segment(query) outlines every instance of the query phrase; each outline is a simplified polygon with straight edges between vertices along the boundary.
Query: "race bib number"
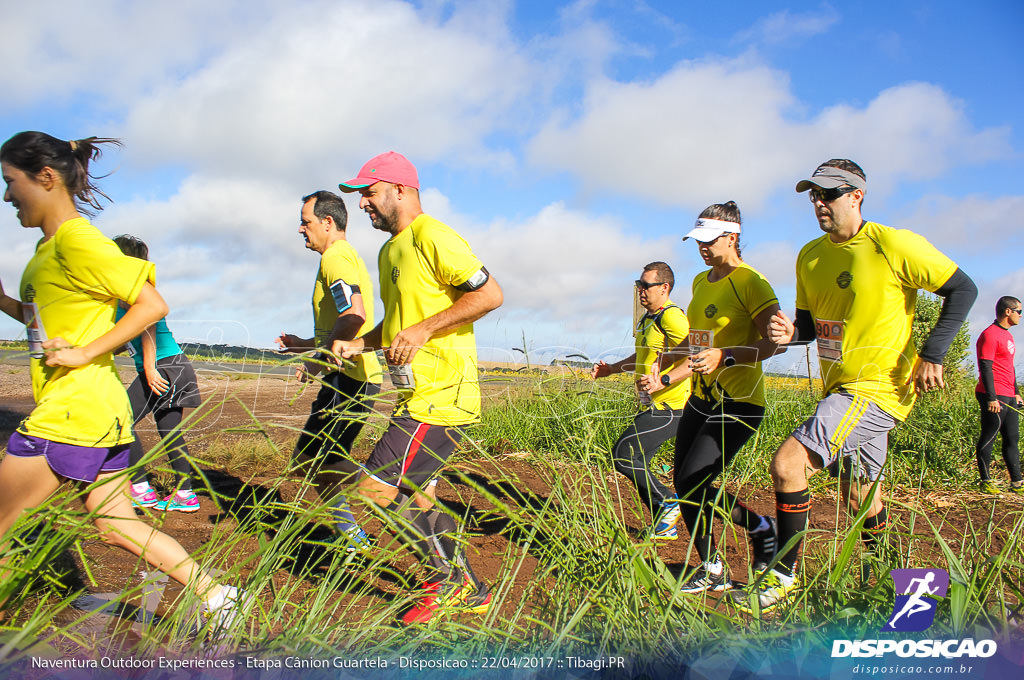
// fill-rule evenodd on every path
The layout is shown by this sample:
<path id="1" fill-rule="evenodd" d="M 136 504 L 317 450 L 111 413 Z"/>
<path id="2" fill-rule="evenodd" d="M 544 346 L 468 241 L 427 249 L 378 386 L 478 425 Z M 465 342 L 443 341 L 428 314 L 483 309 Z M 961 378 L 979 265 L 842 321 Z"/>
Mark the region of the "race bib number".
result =
<path id="1" fill-rule="evenodd" d="M 696 354 L 711 348 L 714 346 L 714 330 L 697 330 L 691 328 L 688 335 L 690 350 L 690 354 Z"/>
<path id="2" fill-rule="evenodd" d="M 329 286 L 338 313 L 340 314 L 352 307 L 352 295 L 359 291 L 341 280 L 339 280 Z"/>
<path id="3" fill-rule="evenodd" d="M 819 359 L 834 362 L 841 362 L 844 330 L 844 323 L 841 321 L 815 320 L 816 337 Z"/>
<path id="4" fill-rule="evenodd" d="M 25 302 L 22 304 L 24 323 L 25 321 L 27 339 L 31 356 L 38 359 L 44 357 L 44 350 L 41 344 L 48 339 L 42 323 L 38 305 L 33 302 Z"/>

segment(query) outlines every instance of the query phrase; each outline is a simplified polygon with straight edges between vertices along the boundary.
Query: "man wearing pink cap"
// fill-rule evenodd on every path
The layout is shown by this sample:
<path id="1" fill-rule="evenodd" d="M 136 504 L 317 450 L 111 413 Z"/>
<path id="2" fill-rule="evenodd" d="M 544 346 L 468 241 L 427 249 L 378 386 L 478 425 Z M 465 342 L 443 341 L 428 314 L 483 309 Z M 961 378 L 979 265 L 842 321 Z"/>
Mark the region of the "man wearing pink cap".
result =
<path id="1" fill-rule="evenodd" d="M 333 342 L 332 350 L 346 359 L 369 349 L 383 348 L 398 398 L 388 427 L 364 465 L 369 473 L 359 484 L 359 492 L 390 512 L 396 535 L 429 564 L 431 574 L 424 585 L 422 599 L 401 619 L 407 624 L 427 622 L 446 610 L 486 612 L 492 599 L 486 585 L 476 578 L 468 563 L 455 518 L 436 509 L 425 489 L 435 480 L 462 436 L 460 427 L 480 420 L 480 394 L 473 322 L 503 304 L 502 290 L 471 251 L 468 243 L 451 228 L 423 213 L 420 205 L 418 176 L 415 168 L 403 155 L 390 151 L 368 161 L 356 177 L 338 186 L 344 192 L 360 192 L 360 205 L 375 228 L 391 234 L 378 255 L 381 298 L 384 304 L 384 319 L 373 330 L 354 340 Z"/>

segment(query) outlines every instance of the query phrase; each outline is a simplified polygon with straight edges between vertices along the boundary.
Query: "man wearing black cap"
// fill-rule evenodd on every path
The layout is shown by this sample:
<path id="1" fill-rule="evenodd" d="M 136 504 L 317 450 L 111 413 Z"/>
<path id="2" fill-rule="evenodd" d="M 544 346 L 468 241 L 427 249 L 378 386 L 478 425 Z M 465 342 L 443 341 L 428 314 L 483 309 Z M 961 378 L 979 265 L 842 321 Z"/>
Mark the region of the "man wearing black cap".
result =
<path id="1" fill-rule="evenodd" d="M 477 579 L 470 568 L 454 517 L 437 509 L 427 491 L 462 438 L 460 427 L 479 420 L 481 409 L 473 322 L 502 304 L 502 290 L 473 253 L 468 243 L 451 228 L 421 211 L 418 173 L 403 155 L 389 151 L 368 161 L 356 177 L 338 186 L 344 192 L 360 192 L 360 206 L 368 215 L 373 226 L 391 235 L 378 254 L 380 289 L 385 318 L 373 330 L 354 340 L 333 342 L 332 351 L 348 359 L 368 349 L 383 348 L 398 398 L 388 426 L 364 465 L 369 474 L 361 479 L 359 491 L 386 511 L 396 535 L 429 564 L 430 573 L 418 603 L 402 617 L 405 624 L 425 623 L 447 610 L 486 612 L 492 599 L 486 585 Z"/>
<path id="2" fill-rule="evenodd" d="M 747 589 L 730 593 L 733 602 L 743 609 L 754 612 L 768 610 L 781 602 L 800 584 L 794 571 L 811 504 L 806 477 L 823 468 L 839 478 L 850 514 L 864 513 L 862 537 L 870 550 L 887 522 L 879 488 L 887 452 L 887 432 L 899 421 L 906 420 L 917 394 L 944 387 L 941 362 L 978 294 L 974 283 L 956 264 L 919 235 L 861 219 L 861 208 L 867 186 L 864 172 L 855 162 L 836 158 L 820 165 L 810 178 L 797 183 L 796 192 L 808 191 L 823 236 L 807 244 L 798 255 L 795 322 L 780 312 L 772 319 L 769 338 L 778 344 L 817 342 L 825 397 L 819 402 L 814 415 L 801 424 L 776 452 L 771 467 L 777 505 L 779 546 L 794 545 Z M 911 337 L 916 297 L 921 288 L 944 297 L 941 315 L 918 355 Z"/>

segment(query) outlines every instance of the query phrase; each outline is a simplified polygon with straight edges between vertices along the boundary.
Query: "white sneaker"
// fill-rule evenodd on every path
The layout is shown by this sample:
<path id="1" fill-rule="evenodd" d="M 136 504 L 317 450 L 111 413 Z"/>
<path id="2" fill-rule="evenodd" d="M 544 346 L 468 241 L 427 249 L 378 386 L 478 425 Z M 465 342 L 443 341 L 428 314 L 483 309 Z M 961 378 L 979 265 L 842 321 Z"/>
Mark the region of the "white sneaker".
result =
<path id="1" fill-rule="evenodd" d="M 757 616 L 762 612 L 768 611 L 787 600 L 792 592 L 801 586 L 799 580 L 796 576 L 787 576 L 773 569 L 765 573 L 760 574 L 754 582 L 742 590 L 735 590 L 729 594 L 734 605 L 742 611 Z"/>
<path id="2" fill-rule="evenodd" d="M 220 633 L 231 628 L 242 614 L 242 610 L 251 598 L 245 590 L 231 586 L 223 586 L 220 593 L 216 597 L 206 601 L 203 606 L 202 615 L 209 625 L 211 630 Z"/>

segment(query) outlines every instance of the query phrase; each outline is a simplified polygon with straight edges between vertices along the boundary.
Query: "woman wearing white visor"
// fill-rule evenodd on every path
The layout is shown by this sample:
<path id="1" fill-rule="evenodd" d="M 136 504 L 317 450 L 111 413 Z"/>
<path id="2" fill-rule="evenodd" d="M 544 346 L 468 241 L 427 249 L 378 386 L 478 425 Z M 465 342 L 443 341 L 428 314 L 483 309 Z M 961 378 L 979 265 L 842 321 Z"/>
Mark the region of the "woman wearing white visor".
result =
<path id="1" fill-rule="evenodd" d="M 716 505 L 749 532 L 752 548 L 751 563 L 752 571 L 768 563 L 776 552 L 776 532 L 774 522 L 748 509 L 728 491 L 711 486 L 760 425 L 766 409 L 761 361 L 779 352 L 778 346 L 766 339 L 770 319 L 780 308 L 775 293 L 766 278 L 742 260 L 740 245 L 741 219 L 737 205 L 732 201 L 705 209 L 684 239 L 696 239 L 702 259 L 711 268 L 695 276 L 687 315 L 690 321 L 689 340 L 672 353 L 689 353 L 693 384 L 692 395 L 683 411 L 675 446 L 674 481 L 684 520 L 701 562 L 689 575 L 680 590 L 690 593 L 725 590 L 731 583 L 710 531 Z M 685 364 L 649 381 L 669 385 L 685 376 Z"/>

